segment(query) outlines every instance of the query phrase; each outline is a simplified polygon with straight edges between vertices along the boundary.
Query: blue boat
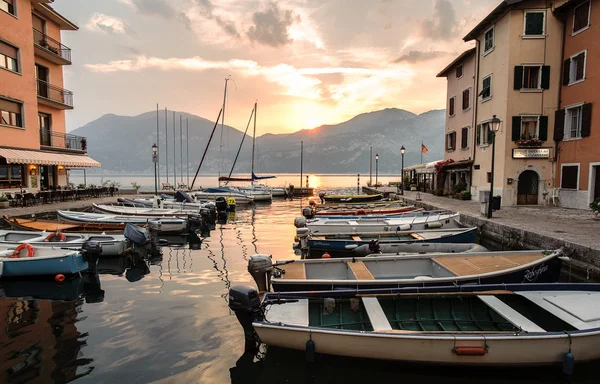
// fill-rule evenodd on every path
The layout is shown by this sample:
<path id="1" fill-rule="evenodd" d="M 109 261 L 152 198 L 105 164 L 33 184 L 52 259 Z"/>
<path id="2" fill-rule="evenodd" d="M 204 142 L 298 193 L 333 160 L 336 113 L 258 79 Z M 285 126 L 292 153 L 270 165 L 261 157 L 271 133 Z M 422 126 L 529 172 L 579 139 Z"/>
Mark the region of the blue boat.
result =
<path id="1" fill-rule="evenodd" d="M 472 228 L 450 229 L 438 229 L 418 231 L 372 233 L 361 235 L 322 235 L 318 236 L 312 235 L 307 240 L 309 250 L 311 254 L 316 254 L 321 255 L 325 252 L 329 253 L 333 252 L 332 257 L 342 257 L 344 253 L 352 257 L 352 251 L 359 246 L 366 245 L 374 241 L 381 245 L 394 244 L 421 243 L 453 243 L 457 244 L 470 243 L 475 243 L 477 236 L 477 226 Z"/>
<path id="2" fill-rule="evenodd" d="M 34 248 L 30 246 L 27 249 L 23 249 L 18 257 L 13 257 L 14 250 L 5 248 L 0 251 L 0 277 L 4 278 L 9 277 L 40 276 L 46 275 L 53 276 L 60 274 L 67 275 L 71 275 L 86 271 L 89 267 L 89 263 L 85 261 L 83 255 L 78 251 L 65 250 L 60 248 L 48 247 L 44 247 Z M 34 251 L 30 251 L 30 247 Z"/>

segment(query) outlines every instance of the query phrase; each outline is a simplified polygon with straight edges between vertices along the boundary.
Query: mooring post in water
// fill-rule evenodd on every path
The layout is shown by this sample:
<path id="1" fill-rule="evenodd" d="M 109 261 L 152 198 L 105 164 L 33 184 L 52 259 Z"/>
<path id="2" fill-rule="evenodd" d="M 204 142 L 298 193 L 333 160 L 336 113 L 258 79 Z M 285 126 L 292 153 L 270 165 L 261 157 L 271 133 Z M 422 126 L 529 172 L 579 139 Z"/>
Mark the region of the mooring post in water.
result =
<path id="1" fill-rule="evenodd" d="M 309 188 L 309 175 L 306 175 L 306 188 Z"/>
<path id="2" fill-rule="evenodd" d="M 357 174 L 357 194 L 360 194 L 360 174 Z"/>

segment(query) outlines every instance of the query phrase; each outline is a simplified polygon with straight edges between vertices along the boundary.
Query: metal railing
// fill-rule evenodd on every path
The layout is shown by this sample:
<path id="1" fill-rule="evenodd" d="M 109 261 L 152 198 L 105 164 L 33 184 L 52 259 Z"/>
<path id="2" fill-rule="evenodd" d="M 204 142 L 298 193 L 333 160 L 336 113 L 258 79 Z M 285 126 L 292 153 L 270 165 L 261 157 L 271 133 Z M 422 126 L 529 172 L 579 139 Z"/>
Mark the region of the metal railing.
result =
<path id="1" fill-rule="evenodd" d="M 52 85 L 45 81 L 37 79 L 37 95 L 39 96 L 70 107 L 73 107 L 73 94 L 71 91 Z"/>
<path id="2" fill-rule="evenodd" d="M 49 51 L 55 55 L 60 57 L 65 60 L 71 63 L 71 49 L 56 40 L 53 39 L 47 35 L 40 31 L 33 28 L 34 44 Z"/>
<path id="3" fill-rule="evenodd" d="M 82 151 L 87 151 L 87 138 L 75 135 L 67 134 L 59 132 L 54 132 L 49 129 L 42 128 L 40 131 L 40 145 L 48 147 L 66 149 Z"/>

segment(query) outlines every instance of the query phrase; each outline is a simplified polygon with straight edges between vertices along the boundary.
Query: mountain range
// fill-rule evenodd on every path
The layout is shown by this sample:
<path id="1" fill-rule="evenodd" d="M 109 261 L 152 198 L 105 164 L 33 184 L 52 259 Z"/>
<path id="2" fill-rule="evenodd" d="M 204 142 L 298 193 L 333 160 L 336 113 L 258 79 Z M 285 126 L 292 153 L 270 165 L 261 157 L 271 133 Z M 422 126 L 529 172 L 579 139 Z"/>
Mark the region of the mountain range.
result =
<path id="1" fill-rule="evenodd" d="M 379 153 L 379 172 L 399 174 L 401 165 L 400 146 L 406 147 L 405 166 L 421 163 L 421 141 L 428 147 L 428 153 L 423 156 L 423 162 L 443 159 L 445 110 L 433 110 L 419 115 L 400 109 L 390 108 L 383 110 L 360 114 L 345 122 L 333 125 L 325 125 L 288 134 L 265 134 L 256 138 L 256 157 L 255 170 L 256 174 L 281 173 L 298 173 L 300 169 L 300 143 L 304 142 L 304 173 L 355 173 L 368 174 L 370 146 L 373 148 L 373 157 Z M 135 116 L 121 116 L 107 114 L 69 133 L 87 137 L 88 155 L 102 164 L 101 173 L 152 174 L 151 147 L 156 141 L 156 110 Z M 173 112 L 168 111 L 168 159 L 169 172 L 173 172 L 174 160 L 179 174 L 181 157 L 179 130 L 179 115 L 183 117 L 183 172 L 186 173 L 186 131 L 185 120 L 189 118 L 189 173 L 194 175 L 214 125 L 213 121 L 184 112 L 176 112 L 176 139 L 173 135 Z M 221 166 L 221 174 L 228 175 L 244 133 L 225 124 L 222 134 L 224 144 L 220 156 L 221 128 L 217 128 L 201 170 L 199 174 L 216 174 Z M 252 137 L 246 137 L 233 174 L 249 174 L 251 167 Z M 161 175 L 166 172 L 165 155 L 165 111 L 159 111 L 160 163 Z M 373 158 L 373 174 L 376 166 Z"/>

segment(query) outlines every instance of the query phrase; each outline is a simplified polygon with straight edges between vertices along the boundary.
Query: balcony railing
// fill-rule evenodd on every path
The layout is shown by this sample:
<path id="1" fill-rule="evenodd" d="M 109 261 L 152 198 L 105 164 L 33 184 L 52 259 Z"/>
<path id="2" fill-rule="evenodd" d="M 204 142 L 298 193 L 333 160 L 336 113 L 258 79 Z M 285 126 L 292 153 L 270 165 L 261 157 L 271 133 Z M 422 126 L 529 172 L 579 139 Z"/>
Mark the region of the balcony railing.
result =
<path id="1" fill-rule="evenodd" d="M 71 63 L 71 49 L 40 31 L 34 28 L 33 31 L 34 38 L 34 42 L 35 46 L 41 48 L 45 50 L 56 57 L 60 61 L 59 64 Z M 53 59 L 50 56 L 49 59 Z"/>
<path id="2" fill-rule="evenodd" d="M 45 99 L 49 101 L 51 106 L 57 107 L 61 109 L 73 109 L 73 93 L 70 91 L 50 84 L 45 81 L 39 79 L 35 82 L 37 82 L 37 93 L 38 97 Z M 55 104 L 59 104 L 58 106 Z"/>
<path id="3" fill-rule="evenodd" d="M 54 132 L 49 129 L 40 129 L 40 145 L 43 147 L 48 147 L 54 149 L 58 149 L 70 151 L 76 151 L 87 152 L 87 139 L 84 137 L 68 134 L 58 132 Z"/>

